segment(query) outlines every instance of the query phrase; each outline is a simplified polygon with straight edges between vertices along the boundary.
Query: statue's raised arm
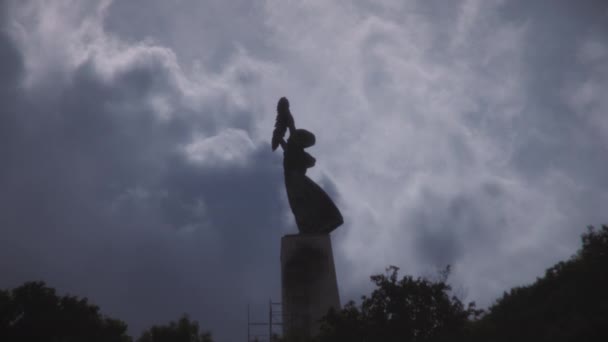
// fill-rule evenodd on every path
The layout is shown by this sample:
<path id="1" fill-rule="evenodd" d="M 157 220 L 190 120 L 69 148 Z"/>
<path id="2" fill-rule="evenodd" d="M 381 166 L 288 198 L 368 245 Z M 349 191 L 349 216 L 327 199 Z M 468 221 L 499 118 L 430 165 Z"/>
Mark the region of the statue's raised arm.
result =
<path id="1" fill-rule="evenodd" d="M 286 97 L 282 97 L 279 101 L 277 105 L 277 115 L 275 124 L 275 128 L 273 132 L 272 143 L 272 150 L 274 151 L 280 145 L 284 148 L 285 143 L 284 138 L 287 129 L 289 127 L 290 135 L 294 133 L 295 129 L 295 123 L 292 115 L 289 108 L 289 103 Z"/>

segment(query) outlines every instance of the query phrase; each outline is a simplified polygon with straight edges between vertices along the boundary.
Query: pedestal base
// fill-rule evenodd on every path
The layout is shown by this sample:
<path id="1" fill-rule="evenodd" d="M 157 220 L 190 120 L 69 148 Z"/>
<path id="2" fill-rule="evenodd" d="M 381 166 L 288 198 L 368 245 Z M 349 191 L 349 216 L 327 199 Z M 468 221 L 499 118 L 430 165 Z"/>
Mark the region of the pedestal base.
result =
<path id="1" fill-rule="evenodd" d="M 326 315 L 330 308 L 340 309 L 340 304 L 331 241 L 329 234 L 309 235 L 285 235 L 281 241 L 281 264 L 283 320 L 284 337 L 298 339 L 312 337 L 319 332 L 320 324 L 319 320 Z"/>

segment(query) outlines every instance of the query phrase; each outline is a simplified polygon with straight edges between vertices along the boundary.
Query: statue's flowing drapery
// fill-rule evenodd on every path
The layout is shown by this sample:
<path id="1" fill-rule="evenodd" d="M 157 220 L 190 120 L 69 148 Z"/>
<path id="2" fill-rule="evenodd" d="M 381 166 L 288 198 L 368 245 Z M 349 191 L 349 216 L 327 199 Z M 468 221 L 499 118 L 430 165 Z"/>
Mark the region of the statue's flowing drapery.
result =
<path id="1" fill-rule="evenodd" d="M 306 170 L 315 165 L 315 158 L 303 150 L 315 144 L 315 135 L 305 129 L 295 129 L 295 123 L 289 109 L 289 104 L 286 98 L 281 98 L 277 106 L 277 118 L 273 134 L 272 145 L 273 151 L 280 145 L 284 151 L 284 170 L 285 182 L 288 199 L 300 233 L 329 233 L 338 227 L 343 223 L 343 218 L 340 212 L 326 192 L 306 175 Z M 288 128 L 291 134 L 286 143 L 283 138 Z"/>

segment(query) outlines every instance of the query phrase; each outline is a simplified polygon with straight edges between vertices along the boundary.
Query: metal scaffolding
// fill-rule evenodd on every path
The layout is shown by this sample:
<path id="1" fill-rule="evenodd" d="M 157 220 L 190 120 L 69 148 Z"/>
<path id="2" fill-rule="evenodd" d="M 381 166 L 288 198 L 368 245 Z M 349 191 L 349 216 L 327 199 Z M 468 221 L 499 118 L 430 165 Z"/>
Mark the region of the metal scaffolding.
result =
<path id="1" fill-rule="evenodd" d="M 273 326 L 283 326 L 282 317 L 282 310 L 276 310 L 275 307 L 279 306 L 280 308 L 282 303 L 278 302 L 272 302 L 272 300 L 269 300 L 268 305 L 268 322 L 257 322 L 251 320 L 250 307 L 249 303 L 247 306 L 247 342 L 273 342 L 278 335 L 278 334 L 273 335 Z M 256 333 L 255 328 L 259 327 L 267 327 L 267 333 Z"/>

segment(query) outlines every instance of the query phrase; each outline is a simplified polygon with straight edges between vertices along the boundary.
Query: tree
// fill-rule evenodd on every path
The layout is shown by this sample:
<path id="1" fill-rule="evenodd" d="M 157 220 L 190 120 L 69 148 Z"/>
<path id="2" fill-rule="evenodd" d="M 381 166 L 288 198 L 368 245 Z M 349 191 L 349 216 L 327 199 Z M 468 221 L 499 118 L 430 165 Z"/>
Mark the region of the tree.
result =
<path id="1" fill-rule="evenodd" d="M 101 315 L 97 306 L 88 303 L 86 298 L 80 299 L 74 296 L 58 296 L 53 288 L 47 287 L 44 282 L 28 282 L 12 290 L 0 291 L 0 341 L 53 341 L 70 342 L 74 341 L 111 342 L 130 342 L 131 338 L 126 334 L 127 326 L 124 322 Z"/>
<path id="2" fill-rule="evenodd" d="M 476 323 L 476 340 L 483 341 L 591 341 L 608 341 L 608 331 L 605 326 L 608 318 L 608 226 L 604 225 L 599 231 L 590 226 L 587 233 L 582 236 L 582 248 L 568 261 L 560 262 L 546 271 L 544 277 L 540 277 L 531 285 L 513 288 L 489 308 L 488 314 Z"/>
<path id="3" fill-rule="evenodd" d="M 470 303 L 466 308 L 458 298 L 449 294 L 451 287 L 446 283 L 449 272 L 448 266 L 441 279 L 437 281 L 407 276 L 398 281 L 398 267 L 392 266 L 387 269 L 387 274 L 373 275 L 371 279 L 377 287 L 369 297 L 363 296 L 360 308 L 350 301 L 341 311 L 331 311 L 324 319 L 318 341 L 370 341 L 453 341 L 466 337 L 470 325 L 469 318 L 478 316 L 482 311 L 475 309 L 474 303 Z"/>
<path id="4" fill-rule="evenodd" d="M 137 342 L 212 342 L 211 332 L 205 332 L 199 333 L 199 326 L 197 321 L 191 321 L 187 315 L 183 315 L 177 322 L 172 321 L 167 325 L 157 326 L 153 326 L 149 329 L 143 332 Z"/>

